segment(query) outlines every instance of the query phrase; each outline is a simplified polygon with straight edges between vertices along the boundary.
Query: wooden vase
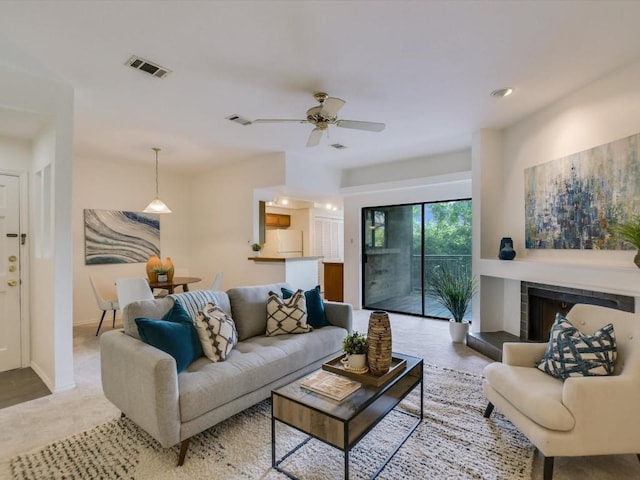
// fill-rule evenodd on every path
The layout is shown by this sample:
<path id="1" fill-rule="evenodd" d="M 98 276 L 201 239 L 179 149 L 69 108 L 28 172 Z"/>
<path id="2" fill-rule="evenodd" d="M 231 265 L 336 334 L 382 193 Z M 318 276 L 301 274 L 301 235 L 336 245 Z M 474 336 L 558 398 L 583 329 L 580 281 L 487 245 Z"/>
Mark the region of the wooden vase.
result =
<path id="1" fill-rule="evenodd" d="M 167 273 L 167 280 L 168 282 L 172 282 L 174 275 L 174 265 L 170 257 L 166 257 L 166 259 L 163 265 L 164 266 L 169 268 L 169 270 Z"/>
<path id="2" fill-rule="evenodd" d="M 146 265 L 146 270 L 149 281 L 153 283 L 157 282 L 157 273 L 152 270 L 157 267 L 162 265 L 162 261 L 160 259 L 157 255 L 153 254 L 149 258 Z"/>
<path id="3" fill-rule="evenodd" d="M 367 356 L 369 369 L 372 374 L 376 376 L 381 376 L 388 372 L 391 365 L 392 355 L 392 335 L 390 322 L 387 312 L 383 311 L 373 311 L 370 316 L 367 335 L 368 343 L 368 351 Z"/>

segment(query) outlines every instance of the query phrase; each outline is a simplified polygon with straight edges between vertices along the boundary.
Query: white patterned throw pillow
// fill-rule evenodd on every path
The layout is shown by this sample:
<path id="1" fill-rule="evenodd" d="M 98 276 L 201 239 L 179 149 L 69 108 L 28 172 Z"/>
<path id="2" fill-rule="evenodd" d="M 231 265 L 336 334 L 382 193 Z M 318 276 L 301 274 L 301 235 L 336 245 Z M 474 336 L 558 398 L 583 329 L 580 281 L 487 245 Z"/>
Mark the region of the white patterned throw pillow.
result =
<path id="1" fill-rule="evenodd" d="M 238 336 L 234 320 L 228 315 L 217 305 L 213 303 L 208 303 L 202 310 L 197 312 L 196 327 L 202 346 L 205 356 L 214 362 L 224 361 L 228 355 L 238 342 Z"/>
<path id="2" fill-rule="evenodd" d="M 305 295 L 303 290 L 299 289 L 289 299 L 285 300 L 274 292 L 269 292 L 267 303 L 267 323 L 266 336 L 272 336 L 299 333 L 306 333 L 311 331 L 312 327 L 307 324 L 307 316 Z"/>

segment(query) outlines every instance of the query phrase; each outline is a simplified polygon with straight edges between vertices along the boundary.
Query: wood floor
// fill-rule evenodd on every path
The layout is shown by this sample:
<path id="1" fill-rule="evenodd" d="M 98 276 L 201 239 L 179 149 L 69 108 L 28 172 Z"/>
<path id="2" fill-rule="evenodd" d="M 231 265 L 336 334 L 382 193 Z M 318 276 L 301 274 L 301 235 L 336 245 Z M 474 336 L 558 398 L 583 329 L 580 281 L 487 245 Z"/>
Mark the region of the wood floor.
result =
<path id="1" fill-rule="evenodd" d="M 4 372 L 0 372 L 0 409 L 52 394 L 35 372 L 30 368 L 23 368 L 11 370 Z"/>

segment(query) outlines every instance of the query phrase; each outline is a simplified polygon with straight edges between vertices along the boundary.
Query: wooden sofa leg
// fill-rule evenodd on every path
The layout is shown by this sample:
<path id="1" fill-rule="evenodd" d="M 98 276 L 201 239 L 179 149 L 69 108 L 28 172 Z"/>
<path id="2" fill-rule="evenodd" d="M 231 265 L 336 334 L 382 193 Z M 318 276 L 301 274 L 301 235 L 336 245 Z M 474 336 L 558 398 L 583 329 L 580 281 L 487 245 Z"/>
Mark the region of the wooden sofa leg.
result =
<path id="1" fill-rule="evenodd" d="M 640 454 L 637 454 L 637 457 L 640 462 Z"/>
<path id="2" fill-rule="evenodd" d="M 489 402 L 485 410 L 484 415 L 485 418 L 489 418 L 493 411 L 494 407 L 494 405 L 490 402 Z"/>
<path id="3" fill-rule="evenodd" d="M 554 457 L 544 457 L 543 478 L 543 480 L 552 480 L 553 474 L 554 461 Z"/>
<path id="4" fill-rule="evenodd" d="M 178 462 L 178 466 L 182 466 L 184 463 L 187 451 L 189 446 L 190 438 L 181 441 L 181 443 L 179 457 Z"/>

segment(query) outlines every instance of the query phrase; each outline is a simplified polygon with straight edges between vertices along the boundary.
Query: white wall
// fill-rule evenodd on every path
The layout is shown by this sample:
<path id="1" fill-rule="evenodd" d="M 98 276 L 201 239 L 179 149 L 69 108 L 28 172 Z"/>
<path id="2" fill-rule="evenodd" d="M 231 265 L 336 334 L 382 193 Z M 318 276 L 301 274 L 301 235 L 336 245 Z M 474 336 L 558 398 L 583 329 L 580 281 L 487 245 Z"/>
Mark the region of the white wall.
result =
<path id="1" fill-rule="evenodd" d="M 146 263 L 91 265 L 85 265 L 84 238 L 84 209 L 120 210 L 141 212 L 155 196 L 154 166 L 132 165 L 102 161 L 98 159 L 76 158 L 74 164 L 73 239 L 73 258 L 74 324 L 98 321 L 102 313 L 98 307 L 89 282 L 89 276 L 93 273 L 99 273 L 112 279 L 132 277 L 146 277 Z M 162 258 L 171 257 L 176 268 L 187 268 L 190 274 L 194 274 L 189 242 L 192 216 L 190 184 L 190 177 L 181 174 L 164 170 L 160 163 L 159 188 L 161 199 L 171 208 L 173 213 L 160 216 L 160 245 Z M 211 279 L 204 277 L 202 283 L 191 285 L 195 289 L 208 285 Z M 106 316 L 103 326 L 110 325 L 111 313 Z"/>
<path id="2" fill-rule="evenodd" d="M 478 265 L 478 272 L 490 280 L 485 283 L 492 290 L 496 290 L 496 282 L 501 285 L 500 294 L 504 296 L 504 309 L 503 313 L 488 310 L 491 302 L 483 303 L 480 320 L 484 331 L 505 330 L 515 334 L 519 334 L 519 299 L 513 299 L 516 295 L 514 285 L 523 280 L 630 295 L 635 296 L 639 305 L 640 287 L 637 281 L 637 269 L 632 262 L 634 251 L 558 250 L 525 250 L 524 245 L 524 169 L 560 158 L 640 132 L 640 61 L 616 71 L 555 103 L 502 132 L 502 185 L 496 188 L 487 180 L 481 180 L 480 188 L 489 205 L 502 205 L 502 211 L 483 209 L 482 214 L 502 215 L 504 229 L 475 240 L 481 242 L 482 259 L 473 258 Z M 500 237 L 507 232 L 513 239 L 517 255 L 516 262 L 502 262 L 495 260 Z M 490 166 L 491 162 L 487 156 L 474 163 L 474 182 L 477 176 L 477 169 Z"/>
<path id="3" fill-rule="evenodd" d="M 0 171 L 17 173 L 28 172 L 30 169 L 32 145 L 30 140 L 21 139 L 0 135 Z"/>
<path id="4" fill-rule="evenodd" d="M 273 154 L 224 165 L 196 177 L 190 181 L 192 204 L 191 239 L 190 251 L 194 260 L 193 273 L 200 277 L 212 280 L 216 272 L 224 271 L 224 278 L 222 286 L 224 290 L 235 286 L 264 284 L 282 280 L 284 276 L 284 265 L 259 263 L 247 259 L 253 254 L 250 246 L 258 237 L 254 231 L 257 221 L 258 202 L 254 198 L 254 190 L 285 184 L 285 163 L 283 154 Z"/>

